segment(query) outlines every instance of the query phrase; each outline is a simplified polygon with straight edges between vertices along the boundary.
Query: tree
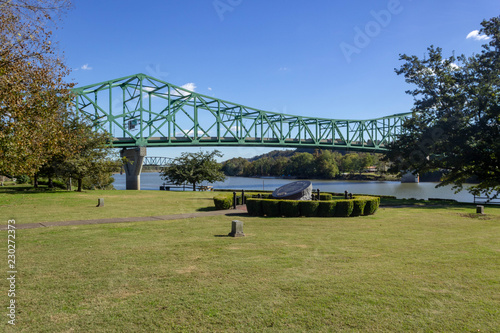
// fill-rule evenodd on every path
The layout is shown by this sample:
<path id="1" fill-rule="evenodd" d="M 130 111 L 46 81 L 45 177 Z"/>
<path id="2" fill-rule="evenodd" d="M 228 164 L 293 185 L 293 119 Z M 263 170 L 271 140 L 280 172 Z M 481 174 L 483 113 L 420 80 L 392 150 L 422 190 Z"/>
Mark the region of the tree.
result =
<path id="1" fill-rule="evenodd" d="M 316 171 L 316 177 L 326 179 L 331 179 L 339 174 L 339 170 L 335 160 L 335 154 L 328 150 L 323 150 L 315 157 Z"/>
<path id="2" fill-rule="evenodd" d="M 186 182 L 193 184 L 193 191 L 196 191 L 196 185 L 204 181 L 212 182 L 225 180 L 225 176 L 221 169 L 221 165 L 214 159 L 217 157 L 222 157 L 221 151 L 215 150 L 211 152 L 184 153 L 179 157 L 174 159 L 171 164 L 163 169 L 161 175 L 163 180 L 171 181 L 175 184 L 180 185 Z"/>
<path id="3" fill-rule="evenodd" d="M 295 176 L 299 178 L 306 179 L 311 178 L 315 175 L 315 171 L 314 158 L 312 154 L 308 153 L 295 153 L 290 159 L 289 163 L 287 165 L 286 170 L 286 174 Z"/>
<path id="4" fill-rule="evenodd" d="M 234 158 L 227 161 L 223 163 L 222 170 L 226 175 L 231 176 L 242 176 L 245 168 L 250 163 L 247 159 L 239 157 L 238 158 Z"/>
<path id="5" fill-rule="evenodd" d="M 11 1 L 0 1 L 0 174 L 35 174 L 53 153 L 59 152 L 60 143 L 64 140 L 63 127 L 71 94 L 72 84 L 67 84 L 62 79 L 69 73 L 61 59 L 57 56 L 52 38 L 52 29 L 56 28 L 53 20 L 69 6 L 69 2 L 64 0 L 13 0 Z"/>
<path id="6" fill-rule="evenodd" d="M 67 145 L 61 154 L 54 155 L 53 159 L 48 162 L 54 165 L 56 174 L 66 177 L 76 178 L 78 186 L 77 191 L 82 191 L 85 178 L 89 187 L 104 188 L 109 185 L 111 173 L 115 171 L 121 166 L 121 162 L 110 154 L 111 148 L 108 144 L 111 140 L 108 133 L 95 132 L 90 124 L 79 118 L 73 118 L 65 125 L 67 141 L 64 143 Z"/>
<path id="7" fill-rule="evenodd" d="M 500 34 L 500 16 L 481 23 L 482 27 L 480 33 L 489 37 L 489 43 L 483 46 L 481 53 L 468 57 L 464 56 L 444 58 L 442 54 L 442 48 L 428 47 L 428 57 L 420 59 L 415 56 L 401 55 L 400 59 L 406 62 L 395 72 L 405 77 L 407 83 L 414 84 L 416 88 L 406 92 L 414 97 L 413 117 L 403 125 L 404 132 L 391 146 L 385 158 L 393 162 L 392 171 L 421 173 L 443 169 L 445 173 L 438 186 L 451 185 L 458 191 L 463 190 L 463 185 L 470 177 L 477 177 L 479 183 L 468 190 L 474 194 L 482 194 L 495 199 L 500 193 Z"/>

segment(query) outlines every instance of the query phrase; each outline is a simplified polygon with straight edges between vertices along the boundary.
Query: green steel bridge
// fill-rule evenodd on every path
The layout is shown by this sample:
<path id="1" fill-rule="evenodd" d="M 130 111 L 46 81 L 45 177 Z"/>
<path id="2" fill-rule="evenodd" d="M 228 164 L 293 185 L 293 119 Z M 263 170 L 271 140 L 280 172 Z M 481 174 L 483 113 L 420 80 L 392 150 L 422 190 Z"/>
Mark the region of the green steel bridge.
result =
<path id="1" fill-rule="evenodd" d="M 413 114 L 405 113 L 367 120 L 331 119 L 289 115 L 261 110 L 193 92 L 144 74 L 137 74 L 117 79 L 75 88 L 74 106 L 77 112 L 88 117 L 98 131 L 108 131 L 113 137 L 112 145 L 116 148 L 123 148 L 121 155 L 138 162 L 137 157 L 146 157 L 146 147 L 203 146 L 248 146 L 294 148 L 305 147 L 326 149 L 382 152 L 402 131 L 402 123 Z M 126 152 L 133 149 L 136 153 Z"/>
<path id="2" fill-rule="evenodd" d="M 74 89 L 76 109 L 90 118 L 96 129 L 109 132 L 114 137 L 113 146 L 117 148 L 138 147 L 207 146 L 311 147 L 317 148 L 374 151 L 384 151 L 386 147 L 401 131 L 401 125 L 412 113 L 406 113 L 366 120 L 330 119 L 290 115 L 260 110 L 193 92 L 143 74 L 138 74 Z"/>

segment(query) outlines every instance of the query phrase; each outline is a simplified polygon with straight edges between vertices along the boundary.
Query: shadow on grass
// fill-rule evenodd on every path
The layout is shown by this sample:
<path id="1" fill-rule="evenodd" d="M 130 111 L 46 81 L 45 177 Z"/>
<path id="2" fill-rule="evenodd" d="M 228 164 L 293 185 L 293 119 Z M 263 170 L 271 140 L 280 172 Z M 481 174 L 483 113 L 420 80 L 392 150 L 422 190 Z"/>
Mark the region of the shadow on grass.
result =
<path id="1" fill-rule="evenodd" d="M 0 187 L 0 194 L 34 194 L 57 193 L 69 193 L 69 191 L 53 188 L 48 188 L 47 186 L 43 186 L 43 185 L 38 188 L 34 188 L 33 186 L 21 185 L 17 185 L 15 186 L 10 186 Z"/>
<path id="2" fill-rule="evenodd" d="M 217 207 L 204 207 L 196 209 L 196 211 L 201 212 L 209 212 L 218 210 L 215 208 Z"/>

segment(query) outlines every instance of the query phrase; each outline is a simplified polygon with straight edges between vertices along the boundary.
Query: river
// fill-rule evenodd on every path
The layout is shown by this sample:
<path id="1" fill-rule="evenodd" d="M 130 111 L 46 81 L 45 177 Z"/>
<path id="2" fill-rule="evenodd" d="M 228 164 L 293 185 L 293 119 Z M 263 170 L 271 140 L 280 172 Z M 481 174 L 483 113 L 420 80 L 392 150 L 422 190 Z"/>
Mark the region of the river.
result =
<path id="1" fill-rule="evenodd" d="M 313 188 L 326 192 L 333 192 L 342 193 L 346 191 L 357 194 L 389 195 L 394 196 L 400 199 L 405 198 L 426 199 L 430 198 L 451 199 L 461 202 L 473 203 L 474 197 L 465 190 L 456 194 L 450 186 L 435 188 L 438 183 L 409 183 L 403 184 L 398 181 L 346 181 L 324 180 L 311 180 L 313 184 Z M 295 181 L 287 179 L 260 178 L 232 177 L 228 177 L 224 182 L 217 182 L 213 184 L 214 189 L 220 189 L 251 190 L 255 191 L 264 190 L 274 190 L 282 185 Z M 158 190 L 163 181 L 160 177 L 159 173 L 141 173 L 141 190 Z M 125 174 L 114 174 L 115 181 L 113 184 L 117 190 L 125 190 Z"/>

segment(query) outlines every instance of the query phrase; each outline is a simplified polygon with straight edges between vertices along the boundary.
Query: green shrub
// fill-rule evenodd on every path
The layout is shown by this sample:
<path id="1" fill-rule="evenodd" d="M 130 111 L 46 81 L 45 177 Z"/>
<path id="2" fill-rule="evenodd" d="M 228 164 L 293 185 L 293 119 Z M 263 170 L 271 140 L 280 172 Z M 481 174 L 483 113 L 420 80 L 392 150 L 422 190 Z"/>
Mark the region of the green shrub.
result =
<path id="1" fill-rule="evenodd" d="M 299 201 L 291 200 L 283 200 L 280 205 L 280 209 L 281 213 L 282 216 L 291 217 L 300 217 Z"/>
<path id="2" fill-rule="evenodd" d="M 54 188 L 66 189 L 66 184 L 62 181 L 57 179 L 53 179 L 52 183 L 53 183 Z M 38 181 L 38 185 L 44 185 L 48 186 L 49 184 L 49 182 L 47 178 L 39 178 Z"/>
<path id="3" fill-rule="evenodd" d="M 353 200 L 340 200 L 336 201 L 337 205 L 336 204 L 335 215 L 337 217 L 349 217 L 352 213 L 354 208 L 354 204 Z"/>
<path id="4" fill-rule="evenodd" d="M 370 197 L 372 198 L 367 200 L 363 215 L 372 215 L 378 210 L 380 202 L 380 198 L 378 197 Z"/>
<path id="5" fill-rule="evenodd" d="M 326 193 L 320 193 L 320 200 L 323 201 L 331 201 L 332 199 L 332 194 Z"/>
<path id="6" fill-rule="evenodd" d="M 217 210 L 226 210 L 231 208 L 232 204 L 232 194 L 230 195 L 224 194 L 220 194 L 222 195 L 218 195 L 213 198 L 215 206 Z"/>
<path id="7" fill-rule="evenodd" d="M 260 199 L 248 198 L 246 202 L 247 212 L 248 210 L 249 215 L 254 216 L 261 216 L 263 215 L 262 208 L 262 199 Z"/>
<path id="8" fill-rule="evenodd" d="M 312 217 L 317 216 L 318 208 L 318 207 L 320 203 L 319 201 L 300 201 L 299 203 L 299 207 L 301 216 Z"/>
<path id="9" fill-rule="evenodd" d="M 367 202 L 367 198 L 363 198 L 359 199 L 354 199 L 353 201 L 353 205 L 354 203 L 352 214 L 349 216 L 360 216 L 364 214 L 364 210 Z"/>
<path id="10" fill-rule="evenodd" d="M 281 200 L 277 200 L 267 199 L 261 201 L 262 209 L 262 213 L 267 216 L 270 217 L 276 217 L 281 216 L 280 206 Z"/>
<path id="11" fill-rule="evenodd" d="M 338 201 L 319 201 L 318 211 L 317 212 L 317 216 L 326 217 L 331 217 L 335 215 L 336 208 L 337 204 Z"/>
<path id="12" fill-rule="evenodd" d="M 26 184 L 30 183 L 31 179 L 29 176 L 25 175 L 20 175 L 22 176 L 17 176 L 16 179 L 16 183 L 19 184 Z"/>

